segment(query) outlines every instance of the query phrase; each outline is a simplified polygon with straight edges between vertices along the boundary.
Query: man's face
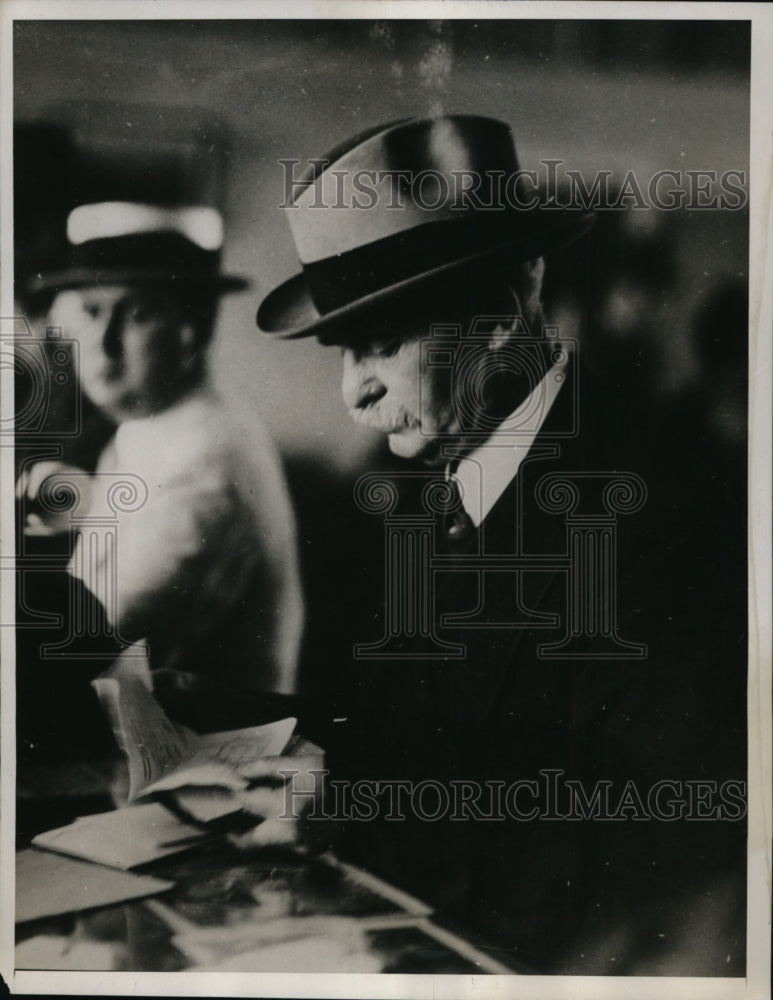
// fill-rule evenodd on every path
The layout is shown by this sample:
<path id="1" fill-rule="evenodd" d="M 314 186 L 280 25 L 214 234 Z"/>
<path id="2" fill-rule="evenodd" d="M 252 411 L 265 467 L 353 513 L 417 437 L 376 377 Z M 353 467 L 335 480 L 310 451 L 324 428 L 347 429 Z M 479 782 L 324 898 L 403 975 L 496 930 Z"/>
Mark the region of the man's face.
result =
<path id="1" fill-rule="evenodd" d="M 61 291 L 51 308 L 52 320 L 66 330 L 67 335 L 78 341 L 80 346 L 79 380 L 84 390 L 94 403 L 118 420 L 144 416 L 161 411 L 173 402 L 179 391 L 178 384 L 191 336 L 190 328 L 186 326 L 180 304 L 171 293 L 161 288 L 124 285 L 111 285 Z"/>
<path id="2" fill-rule="evenodd" d="M 343 367 L 342 390 L 344 402 L 355 422 L 376 428 L 386 433 L 391 451 L 398 456 L 434 464 L 442 462 L 440 444 L 452 441 L 459 432 L 459 425 L 453 404 L 448 380 L 436 369 L 422 367 L 421 345 L 427 334 L 422 332 L 392 339 L 373 339 L 361 346 L 346 346 L 342 347 Z"/>

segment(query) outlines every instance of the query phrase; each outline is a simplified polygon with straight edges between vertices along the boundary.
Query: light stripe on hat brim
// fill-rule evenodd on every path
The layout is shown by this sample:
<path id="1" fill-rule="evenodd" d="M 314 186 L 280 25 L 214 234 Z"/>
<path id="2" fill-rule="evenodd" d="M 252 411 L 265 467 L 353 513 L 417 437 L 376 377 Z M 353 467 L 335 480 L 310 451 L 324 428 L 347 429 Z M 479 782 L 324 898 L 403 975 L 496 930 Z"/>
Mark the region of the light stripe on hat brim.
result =
<path id="1" fill-rule="evenodd" d="M 394 299 L 424 285 L 441 285 L 467 269 L 488 266 L 498 261 L 503 265 L 536 258 L 551 250 L 557 250 L 570 244 L 588 232 L 595 222 L 595 212 L 589 211 L 555 219 L 555 224 L 526 239 L 514 238 L 467 256 L 409 277 L 321 315 L 313 301 L 307 276 L 302 272 L 284 282 L 267 295 L 258 308 L 256 323 L 261 332 L 274 338 L 291 340 L 315 336 L 328 343 L 335 343 L 335 327 L 346 326 L 359 315 L 372 311 Z"/>

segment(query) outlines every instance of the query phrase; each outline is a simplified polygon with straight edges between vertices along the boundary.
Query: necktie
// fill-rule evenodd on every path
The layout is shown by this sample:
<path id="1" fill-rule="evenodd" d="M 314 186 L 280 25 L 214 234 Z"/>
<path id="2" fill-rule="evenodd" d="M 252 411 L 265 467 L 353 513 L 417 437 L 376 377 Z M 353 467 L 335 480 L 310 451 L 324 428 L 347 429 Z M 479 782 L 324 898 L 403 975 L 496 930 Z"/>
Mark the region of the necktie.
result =
<path id="1" fill-rule="evenodd" d="M 474 530 L 474 526 L 462 503 L 462 496 L 457 479 L 451 475 L 446 481 L 451 494 L 447 510 L 442 516 L 443 535 L 446 540 L 453 543 L 460 543 L 468 539 Z"/>

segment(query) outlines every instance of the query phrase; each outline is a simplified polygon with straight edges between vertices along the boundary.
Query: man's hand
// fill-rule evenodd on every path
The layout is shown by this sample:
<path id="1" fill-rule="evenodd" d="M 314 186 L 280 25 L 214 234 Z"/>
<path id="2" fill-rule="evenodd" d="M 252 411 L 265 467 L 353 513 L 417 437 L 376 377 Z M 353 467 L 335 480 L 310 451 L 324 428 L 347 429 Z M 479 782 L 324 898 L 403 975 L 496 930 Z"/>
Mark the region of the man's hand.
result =
<path id="1" fill-rule="evenodd" d="M 32 536 L 47 536 L 68 531 L 71 525 L 71 514 L 76 507 L 84 509 L 89 505 L 91 476 L 84 470 L 74 465 L 58 460 L 45 460 L 24 468 L 16 485 L 16 499 L 22 501 L 25 514 L 25 534 Z"/>
<path id="2" fill-rule="evenodd" d="M 251 781 L 251 787 L 240 794 L 245 811 L 262 818 L 262 822 L 246 833 L 231 839 L 236 846 L 246 849 L 266 847 L 287 847 L 303 854 L 315 853 L 328 847 L 331 823 L 325 821 L 322 806 L 324 778 L 324 751 L 308 741 L 300 740 L 289 754 L 265 758 L 239 769 L 239 774 Z"/>

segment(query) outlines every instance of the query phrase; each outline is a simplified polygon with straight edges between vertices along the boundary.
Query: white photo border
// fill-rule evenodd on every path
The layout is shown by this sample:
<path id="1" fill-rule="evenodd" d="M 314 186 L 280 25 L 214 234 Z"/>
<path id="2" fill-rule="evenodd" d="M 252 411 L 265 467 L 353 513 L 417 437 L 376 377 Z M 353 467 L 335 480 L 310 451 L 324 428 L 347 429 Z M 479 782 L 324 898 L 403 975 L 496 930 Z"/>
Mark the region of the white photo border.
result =
<path id="1" fill-rule="evenodd" d="M 555 19 L 750 20 L 752 29 L 750 217 L 749 548 L 749 683 L 747 979 L 531 976 L 451 976 L 162 973 L 94 973 L 13 971 L 13 947 L 15 750 L 13 629 L 0 627 L 2 662 L 0 817 L 2 905 L 0 909 L 0 970 L 12 993 L 54 995 L 272 996 L 277 997 L 451 997 L 606 998 L 715 998 L 719 1000 L 759 1000 L 770 995 L 771 782 L 771 336 L 773 316 L 773 3 L 737 3 L 543 2 L 428 0 L 316 0 L 267 0 L 257 3 L 246 0 L 71 0 L 5 0 L 0 8 L 0 139 L 3 145 L 0 172 L 0 253 L 5 263 L 13 258 L 12 142 L 13 122 L 13 24 L 15 20 L 332 19 L 400 18 L 405 19 Z M 2 480 L 0 561 L 13 560 L 13 453 L 9 447 L 0 449 L 0 476 Z M 1 370 L 0 419 L 10 421 L 14 412 L 12 371 Z M 13 273 L 7 265 L 1 270 L 0 317 L 13 317 Z M 13 573 L 3 572 L 0 622 L 13 620 Z"/>

